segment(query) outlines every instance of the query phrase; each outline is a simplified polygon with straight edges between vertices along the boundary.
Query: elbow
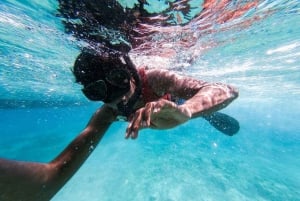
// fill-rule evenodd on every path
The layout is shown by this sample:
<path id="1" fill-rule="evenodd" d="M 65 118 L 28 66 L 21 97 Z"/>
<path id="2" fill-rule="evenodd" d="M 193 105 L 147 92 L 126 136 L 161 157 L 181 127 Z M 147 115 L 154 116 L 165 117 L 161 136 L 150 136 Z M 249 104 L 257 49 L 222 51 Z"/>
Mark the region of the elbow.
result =
<path id="1" fill-rule="evenodd" d="M 238 89 L 232 86 L 228 85 L 227 85 L 226 89 L 227 87 L 226 91 L 225 89 L 227 98 L 229 101 L 232 101 L 237 98 L 238 98 L 239 94 L 239 93 Z"/>
<path id="2" fill-rule="evenodd" d="M 232 93 L 231 91 L 233 98 L 234 99 L 238 98 L 239 94 L 239 93 L 238 89 L 237 89 L 233 87 L 232 88 Z"/>

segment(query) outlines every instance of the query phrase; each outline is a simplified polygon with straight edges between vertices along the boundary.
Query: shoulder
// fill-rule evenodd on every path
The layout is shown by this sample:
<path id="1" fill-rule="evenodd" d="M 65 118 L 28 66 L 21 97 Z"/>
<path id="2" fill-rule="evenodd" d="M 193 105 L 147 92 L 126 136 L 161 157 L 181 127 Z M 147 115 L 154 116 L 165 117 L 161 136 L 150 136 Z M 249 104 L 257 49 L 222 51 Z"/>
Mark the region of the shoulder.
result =
<path id="1" fill-rule="evenodd" d="M 176 84 L 176 85 L 184 83 L 188 83 L 194 85 L 202 85 L 204 82 L 200 80 L 198 80 L 192 77 L 188 76 L 184 76 L 172 71 L 164 69 L 148 69 L 150 70 L 145 70 L 145 74 L 147 77 L 149 83 L 158 84 L 163 84 L 167 86 Z"/>
<path id="2" fill-rule="evenodd" d="M 162 79 L 166 81 L 170 80 L 171 79 L 178 79 L 183 78 L 183 77 L 171 71 L 164 69 L 145 69 L 145 73 L 148 79 L 153 80 L 162 80 Z"/>
<path id="3" fill-rule="evenodd" d="M 177 74 L 174 72 L 168 70 L 162 69 L 149 69 L 144 71 L 149 85 L 157 94 L 163 94 L 167 92 L 172 93 L 173 91 L 177 91 L 178 88 L 175 86 L 181 86 L 180 82 L 181 83 L 184 79 L 189 79 Z"/>
<path id="4" fill-rule="evenodd" d="M 166 93 L 166 92 L 179 97 L 187 97 L 194 94 L 200 90 L 203 86 L 207 85 L 207 82 L 193 78 L 194 77 L 179 75 L 179 74 L 172 71 L 167 70 L 163 69 L 148 69 L 150 70 L 145 70 L 145 72 L 149 85 L 157 94 L 162 94 Z"/>

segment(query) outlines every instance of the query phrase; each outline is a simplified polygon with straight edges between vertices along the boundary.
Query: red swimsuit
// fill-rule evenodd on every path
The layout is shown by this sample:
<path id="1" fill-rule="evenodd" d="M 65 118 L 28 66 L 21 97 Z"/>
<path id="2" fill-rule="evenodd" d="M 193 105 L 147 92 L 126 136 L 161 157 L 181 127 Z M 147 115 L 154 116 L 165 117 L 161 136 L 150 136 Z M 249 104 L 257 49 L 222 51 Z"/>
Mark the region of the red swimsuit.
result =
<path id="1" fill-rule="evenodd" d="M 155 101 L 162 98 L 167 100 L 171 101 L 171 94 L 167 93 L 164 95 L 162 97 L 156 94 L 149 85 L 148 82 L 148 80 L 145 72 L 145 68 L 139 68 L 138 71 L 139 74 L 142 82 L 142 98 L 144 102 L 145 103 L 146 103 L 150 102 Z"/>
<path id="2" fill-rule="evenodd" d="M 145 104 L 149 102 L 157 101 L 158 100 L 162 98 L 167 100 L 171 101 L 171 94 L 167 93 L 165 95 L 161 96 L 157 95 L 148 84 L 148 80 L 145 72 L 145 68 L 139 68 L 138 71 L 138 73 L 141 79 L 142 86 L 141 93 L 141 97 L 144 103 Z M 129 108 L 129 111 L 127 107 L 123 105 L 118 107 L 119 111 L 119 114 L 117 118 L 118 120 L 127 121 L 129 117 L 134 111 Z"/>

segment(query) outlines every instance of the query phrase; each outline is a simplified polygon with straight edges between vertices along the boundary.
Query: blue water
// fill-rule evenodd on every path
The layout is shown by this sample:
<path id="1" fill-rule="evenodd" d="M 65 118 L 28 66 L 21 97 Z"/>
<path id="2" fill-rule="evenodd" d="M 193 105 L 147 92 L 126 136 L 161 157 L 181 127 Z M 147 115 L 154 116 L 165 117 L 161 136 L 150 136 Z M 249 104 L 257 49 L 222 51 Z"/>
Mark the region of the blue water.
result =
<path id="1" fill-rule="evenodd" d="M 262 16 L 267 10 L 270 14 L 247 27 L 219 30 L 230 25 L 214 26 L 215 32 L 207 33 L 197 41 L 199 49 L 210 43 L 210 48 L 204 48 L 193 65 L 174 69 L 180 73 L 210 81 L 217 81 L 234 84 L 240 91 L 240 97 L 223 111 L 239 120 L 241 128 L 237 136 L 229 137 L 221 134 L 202 119 L 196 119 L 174 129 L 164 131 L 142 130 L 137 140 L 123 140 L 127 123 L 115 123 L 90 157 L 76 174 L 52 200 L 57 201 L 65 200 L 88 201 L 100 200 L 151 201 L 253 201 L 300 201 L 300 124 L 300 4 L 298 0 L 266 0 L 259 2 L 257 9 L 251 10 L 238 20 L 242 21 L 254 16 Z M 57 155 L 85 126 L 91 115 L 101 104 L 88 102 L 80 92 L 80 86 L 75 84 L 70 69 L 79 52 L 78 43 L 73 37 L 65 33 L 60 19 L 56 17 L 58 4 L 53 0 L 37 1 L 0 0 L 0 129 L 0 157 L 30 161 L 47 162 Z M 182 52 L 182 58 L 189 53 Z"/>

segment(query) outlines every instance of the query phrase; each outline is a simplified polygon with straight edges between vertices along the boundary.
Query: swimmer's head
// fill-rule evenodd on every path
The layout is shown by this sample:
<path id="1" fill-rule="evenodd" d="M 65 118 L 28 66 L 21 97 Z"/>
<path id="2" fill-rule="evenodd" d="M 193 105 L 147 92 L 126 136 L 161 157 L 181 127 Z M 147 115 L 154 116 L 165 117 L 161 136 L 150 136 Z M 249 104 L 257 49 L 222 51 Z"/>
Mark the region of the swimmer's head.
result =
<path id="1" fill-rule="evenodd" d="M 106 103 L 109 103 L 125 95 L 130 89 L 130 81 L 133 75 L 135 69 L 132 65 L 131 66 L 132 62 L 128 62 L 129 58 L 127 55 L 123 55 L 109 54 L 105 53 L 100 55 L 100 54 L 93 51 L 83 51 L 77 58 L 74 65 L 73 69 L 73 73 L 77 82 L 83 85 L 82 91 L 87 98 L 93 101 L 102 101 Z"/>

